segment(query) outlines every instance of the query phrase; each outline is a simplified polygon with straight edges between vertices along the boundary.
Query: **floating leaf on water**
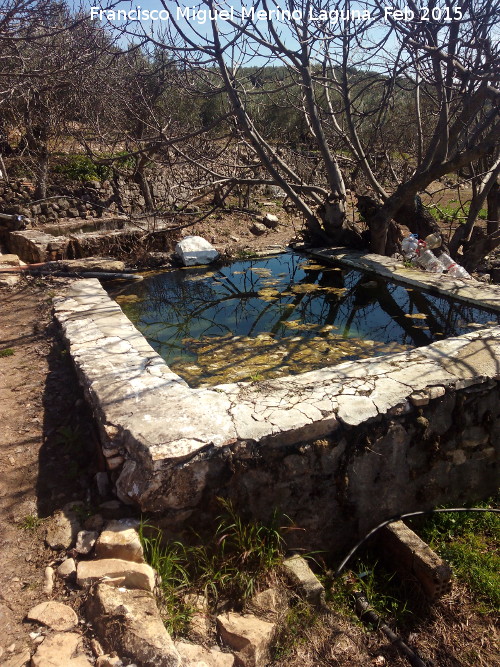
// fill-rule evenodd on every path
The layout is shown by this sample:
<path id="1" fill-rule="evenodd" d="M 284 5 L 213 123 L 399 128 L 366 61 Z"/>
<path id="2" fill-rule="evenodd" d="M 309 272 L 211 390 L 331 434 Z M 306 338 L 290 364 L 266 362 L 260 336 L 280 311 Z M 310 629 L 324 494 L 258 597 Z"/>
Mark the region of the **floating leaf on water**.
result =
<path id="1" fill-rule="evenodd" d="M 412 314 L 408 313 L 404 315 L 406 318 L 417 319 L 426 319 L 427 317 L 427 315 L 423 313 L 414 313 Z"/>
<path id="2" fill-rule="evenodd" d="M 250 268 L 250 272 L 251 271 L 258 274 L 259 276 L 264 277 L 268 277 L 272 276 L 272 272 L 271 269 L 260 267 L 254 267 Z"/>
<path id="3" fill-rule="evenodd" d="M 305 293 L 321 290 L 321 286 L 317 284 L 313 283 L 314 284 L 299 284 L 292 286 L 291 291 L 296 294 Z"/>
<path id="4" fill-rule="evenodd" d="M 346 288 L 340 287 L 330 287 L 326 286 L 328 287 L 321 287 L 321 290 L 328 293 L 341 295 L 347 291 Z"/>
<path id="5" fill-rule="evenodd" d="M 330 324 L 326 325 L 325 325 L 319 329 L 319 332 L 322 333 L 326 333 L 332 330 L 338 329 L 338 326 Z"/>
<path id="6" fill-rule="evenodd" d="M 120 304 L 126 304 L 135 303 L 141 301 L 141 299 L 138 295 L 132 294 L 130 295 L 119 295 L 114 299 Z"/>
<path id="7" fill-rule="evenodd" d="M 277 298 L 280 294 L 278 290 L 274 288 L 267 287 L 258 291 L 259 298 L 260 298 L 264 300 L 272 300 Z"/>

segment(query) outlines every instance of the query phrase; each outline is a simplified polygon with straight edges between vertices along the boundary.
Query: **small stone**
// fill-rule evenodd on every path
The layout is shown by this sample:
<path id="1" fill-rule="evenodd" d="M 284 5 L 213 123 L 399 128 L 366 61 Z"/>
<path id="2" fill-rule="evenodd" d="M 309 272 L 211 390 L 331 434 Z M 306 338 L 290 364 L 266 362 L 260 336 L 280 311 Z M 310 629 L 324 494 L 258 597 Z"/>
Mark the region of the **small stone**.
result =
<path id="1" fill-rule="evenodd" d="M 76 547 L 75 547 L 77 552 L 83 555 L 89 554 L 92 550 L 96 542 L 99 535 L 96 531 L 91 531 L 85 530 L 79 532 L 77 536 Z"/>
<path id="2" fill-rule="evenodd" d="M 125 560 L 134 561 L 140 563 L 144 562 L 143 548 L 136 529 L 138 522 L 132 519 L 123 519 L 109 522 L 99 537 L 95 549 L 96 554 L 98 558 L 117 558 Z"/>
<path id="3" fill-rule="evenodd" d="M 77 585 L 83 588 L 90 586 L 100 580 L 104 580 L 108 584 L 112 586 L 123 586 L 134 589 L 140 589 L 152 592 L 155 586 L 155 574 L 153 569 L 149 565 L 113 558 L 91 561 L 82 561 L 78 563 L 77 570 Z"/>
<path id="4" fill-rule="evenodd" d="M 103 655 L 98 657 L 95 663 L 95 667 L 123 667 L 124 665 L 123 661 L 117 656 L 107 655 Z"/>
<path id="5" fill-rule="evenodd" d="M 287 573 L 292 581 L 299 589 L 305 598 L 310 604 L 319 605 L 323 604 L 325 592 L 323 586 L 312 571 L 304 558 L 296 555 L 285 560 L 283 564 Z"/>
<path id="6" fill-rule="evenodd" d="M 274 636 L 276 625 L 260 619 L 252 615 L 240 615 L 232 612 L 217 617 L 217 626 L 220 637 L 224 644 L 236 652 L 238 665 L 245 667 L 259 667 L 267 663 L 270 646 Z"/>
<path id="7" fill-rule="evenodd" d="M 429 404 L 429 394 L 422 392 L 414 392 L 410 395 L 409 399 L 412 404 L 417 407 L 424 406 Z"/>
<path id="8" fill-rule="evenodd" d="M 56 511 L 49 521 L 45 539 L 48 546 L 55 550 L 69 549 L 73 544 L 80 529 L 80 525 L 76 515 L 73 510 L 66 508 Z"/>
<path id="9" fill-rule="evenodd" d="M 111 457 L 106 459 L 106 463 L 109 470 L 114 470 L 121 466 L 125 460 L 126 459 L 122 456 L 118 456 L 114 457 Z"/>
<path id="10" fill-rule="evenodd" d="M 216 648 L 206 648 L 202 646 L 181 641 L 176 641 L 175 646 L 181 657 L 183 667 L 232 667 L 235 663 L 235 657 L 231 654 L 222 652 Z"/>
<path id="11" fill-rule="evenodd" d="M 64 633 L 58 633 L 47 637 L 44 642 L 40 645 L 31 660 L 31 667 L 92 667 L 91 664 L 83 654 L 82 643 L 82 637 L 75 633 L 66 632 Z"/>
<path id="12" fill-rule="evenodd" d="M 279 220 L 277 216 L 269 213 L 268 213 L 262 218 L 262 222 L 268 229 L 273 229 L 277 228 L 279 224 Z"/>
<path id="13" fill-rule="evenodd" d="M 47 566 L 44 571 L 44 575 L 43 592 L 47 595 L 51 595 L 53 591 L 54 583 L 54 570 L 51 566 Z"/>
<path id="14" fill-rule="evenodd" d="M 56 571 L 58 576 L 62 578 L 68 578 L 74 576 L 76 572 L 76 564 L 74 558 L 68 558 L 62 562 L 59 566 Z"/>
<path id="15" fill-rule="evenodd" d="M 57 631 L 65 631 L 70 630 L 78 624 L 78 617 L 71 607 L 55 601 L 48 601 L 40 604 L 31 609 L 26 616 L 27 620 L 39 623 Z"/>
<path id="16" fill-rule="evenodd" d="M 249 227 L 250 232 L 251 232 L 255 235 L 259 236 L 267 232 L 268 228 L 263 223 L 255 222 Z"/>

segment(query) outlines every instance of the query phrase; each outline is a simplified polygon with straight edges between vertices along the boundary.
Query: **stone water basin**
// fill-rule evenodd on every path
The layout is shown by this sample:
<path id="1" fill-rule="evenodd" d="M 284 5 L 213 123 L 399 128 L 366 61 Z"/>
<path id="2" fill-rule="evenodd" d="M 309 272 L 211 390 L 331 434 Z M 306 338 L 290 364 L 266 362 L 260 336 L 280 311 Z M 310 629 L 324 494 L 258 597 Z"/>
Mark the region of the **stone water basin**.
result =
<path id="1" fill-rule="evenodd" d="M 238 261 L 215 268 L 195 268 L 172 270 L 149 276 L 142 282 L 112 293 L 126 314 L 173 371 L 194 387 L 246 380 L 254 381 L 301 373 L 354 360 L 379 356 L 425 346 L 435 341 L 469 332 L 475 327 L 496 324 L 500 321 L 498 313 L 373 276 L 356 269 L 320 264 L 297 253 L 288 252 L 278 256 Z"/>

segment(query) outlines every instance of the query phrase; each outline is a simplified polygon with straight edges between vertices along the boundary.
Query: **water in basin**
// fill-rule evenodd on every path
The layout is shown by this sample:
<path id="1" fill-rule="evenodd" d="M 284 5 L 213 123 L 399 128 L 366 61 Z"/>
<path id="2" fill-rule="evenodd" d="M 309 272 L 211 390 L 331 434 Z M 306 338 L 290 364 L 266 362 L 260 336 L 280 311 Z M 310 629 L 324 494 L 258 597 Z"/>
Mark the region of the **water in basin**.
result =
<path id="1" fill-rule="evenodd" d="M 247 380 L 252 381 L 299 373 L 356 359 L 372 357 L 426 345 L 443 338 L 463 334 L 475 327 L 498 323 L 499 315 L 414 288 L 408 288 L 356 270 L 321 265 L 294 252 L 272 257 L 238 261 L 216 268 L 196 268 L 172 270 L 150 276 L 114 295 L 127 315 L 171 368 L 193 386 Z"/>

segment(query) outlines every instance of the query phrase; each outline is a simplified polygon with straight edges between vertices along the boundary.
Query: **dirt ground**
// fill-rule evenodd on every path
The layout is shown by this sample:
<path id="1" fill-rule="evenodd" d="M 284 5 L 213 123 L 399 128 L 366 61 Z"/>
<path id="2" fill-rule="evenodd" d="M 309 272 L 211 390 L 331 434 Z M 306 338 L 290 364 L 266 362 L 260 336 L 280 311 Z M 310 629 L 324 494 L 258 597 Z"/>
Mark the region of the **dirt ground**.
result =
<path id="1" fill-rule="evenodd" d="M 43 591 L 44 569 L 62 556 L 44 546 L 44 518 L 73 500 L 91 501 L 94 474 L 100 469 L 92 423 L 67 354 L 52 321 L 51 298 L 66 285 L 65 280 L 52 278 L 24 278 L 16 288 L 0 288 L 0 350 L 12 349 L 14 354 L 0 357 L 0 664 L 11 667 L 24 665 L 23 652 L 36 648 L 29 634 L 31 627 L 22 621 L 29 609 L 48 597 Z M 435 666 L 454 667 L 499 664 L 493 618 L 477 613 L 464 588 L 459 586 L 452 595 L 432 607 L 426 620 L 409 639 Z M 356 643 L 362 642 L 364 646 L 359 658 L 346 657 L 345 661 L 329 658 L 328 637 L 314 635 L 286 661 L 289 666 L 386 664 L 391 666 L 408 664 L 379 632 L 365 633 L 353 624 L 352 635 Z M 224 217 L 222 221 L 208 221 L 188 233 L 204 232 L 211 241 L 210 228 L 216 244 L 257 249 L 285 245 L 290 239 L 290 229 L 281 228 L 256 237 L 247 230 L 254 218 L 243 215 L 236 220 Z M 52 597 L 78 607 L 78 592 L 69 592 L 56 584 Z M 380 655 L 386 662 L 372 662 Z"/>

